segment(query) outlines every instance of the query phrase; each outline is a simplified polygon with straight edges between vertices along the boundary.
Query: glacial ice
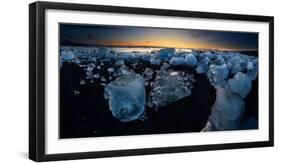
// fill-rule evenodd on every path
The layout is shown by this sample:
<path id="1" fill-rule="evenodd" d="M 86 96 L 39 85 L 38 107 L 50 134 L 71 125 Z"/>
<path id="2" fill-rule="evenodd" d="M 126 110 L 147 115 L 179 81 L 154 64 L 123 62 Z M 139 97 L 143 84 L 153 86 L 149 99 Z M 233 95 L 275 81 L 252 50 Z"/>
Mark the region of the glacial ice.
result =
<path id="1" fill-rule="evenodd" d="M 160 65 L 161 63 L 160 59 L 158 59 L 153 57 L 150 59 L 150 63 L 153 65 Z"/>
<path id="2" fill-rule="evenodd" d="M 170 59 L 169 63 L 172 65 L 184 65 L 188 66 L 193 67 L 197 65 L 197 61 L 196 57 L 192 54 L 189 53 L 184 56 L 185 57 L 174 56 Z"/>
<path id="3" fill-rule="evenodd" d="M 165 48 L 148 52 L 117 52 L 105 47 L 90 48 L 84 47 L 72 47 L 62 46 L 60 53 L 60 67 L 64 62 L 77 64 L 85 70 L 86 79 L 89 79 L 92 84 L 94 80 L 101 81 L 105 88 L 105 98 L 107 98 L 112 115 L 121 121 L 126 122 L 139 119 L 145 110 L 145 105 L 156 108 L 161 107 L 190 95 L 195 81 L 192 75 L 179 70 L 173 70 L 174 66 L 180 65 L 185 66 L 194 67 L 196 73 L 201 74 L 205 74 L 217 92 L 216 102 L 212 107 L 212 112 L 205 127 L 202 131 L 223 130 L 229 130 L 241 127 L 240 117 L 244 114 L 244 99 L 251 90 L 252 81 L 256 79 L 258 75 L 258 57 L 248 56 L 238 52 L 231 52 L 215 50 L 201 50 L 179 51 L 173 48 Z M 146 67 L 138 74 L 143 74 L 143 77 L 133 72 L 142 60 L 154 67 L 160 67 L 160 70 Z M 145 97 L 145 86 L 151 87 L 148 98 Z M 87 80 L 81 80 L 79 85 L 84 85 Z M 104 71 L 109 74 L 103 76 Z M 138 61 L 132 63 L 135 59 Z"/>
<path id="4" fill-rule="evenodd" d="M 124 64 L 124 61 L 120 59 L 118 60 L 116 60 L 115 63 L 116 66 L 120 66 Z"/>
<path id="5" fill-rule="evenodd" d="M 184 57 L 173 57 L 171 58 L 169 63 L 172 65 L 184 65 L 185 64 L 185 60 Z"/>
<path id="6" fill-rule="evenodd" d="M 160 71 L 157 73 L 155 81 L 153 82 L 151 86 L 152 88 L 150 97 L 149 102 L 153 104 L 156 108 L 164 106 L 180 99 L 188 96 L 191 95 L 191 90 L 193 86 L 194 79 L 192 75 L 185 73 L 181 71 L 176 71 L 170 70 L 166 71 L 165 67 L 161 67 Z"/>
<path id="7" fill-rule="evenodd" d="M 202 130 L 203 131 L 212 131 L 229 130 L 233 130 L 240 129 L 241 121 L 241 117 L 243 113 L 245 110 L 245 106 L 244 101 L 242 97 L 236 94 L 232 93 L 227 89 L 219 87 L 216 92 L 216 100 L 214 104 L 211 109 L 212 110 L 207 122 L 205 126 Z"/>
<path id="8" fill-rule="evenodd" d="M 110 67 L 107 69 L 109 73 L 110 73 L 114 72 L 115 68 L 114 67 Z"/>
<path id="9" fill-rule="evenodd" d="M 138 119 L 144 112 L 145 110 L 145 91 L 144 82 L 143 78 L 139 75 L 134 73 L 129 73 L 131 74 L 125 74 L 117 78 L 116 79 L 105 86 L 105 96 L 108 100 L 109 106 L 110 111 L 111 111 L 113 116 L 123 122 L 126 122 Z"/>
<path id="10" fill-rule="evenodd" d="M 227 83 L 228 83 L 229 88 L 231 92 L 238 94 L 242 97 L 244 98 L 249 93 L 251 89 L 251 79 L 245 74 L 241 72 L 237 72 L 239 73 L 236 73 L 232 79 L 229 79 Z"/>
<path id="11" fill-rule="evenodd" d="M 160 49 L 159 53 L 161 61 L 169 61 L 169 60 L 176 52 L 175 48 L 162 48 L 164 49 Z"/>
<path id="12" fill-rule="evenodd" d="M 228 77 L 229 73 L 227 65 L 225 63 L 221 65 L 216 65 L 212 64 L 209 68 L 209 72 L 208 70 L 207 75 L 209 78 L 210 83 L 215 87 L 219 86 L 223 86 L 225 83 L 225 81 Z"/>
<path id="13" fill-rule="evenodd" d="M 210 60 L 208 56 L 205 54 L 203 54 L 199 56 L 198 59 L 199 59 L 196 69 L 195 69 L 198 74 L 202 74 L 207 72 L 209 67 Z"/>
<path id="14" fill-rule="evenodd" d="M 153 70 L 151 68 L 147 68 L 144 70 L 144 74 L 148 76 L 154 75 L 152 74 L 154 73 Z"/>
<path id="15" fill-rule="evenodd" d="M 189 66 L 193 67 L 197 65 L 197 60 L 195 56 L 193 54 L 189 53 L 185 55 L 185 62 L 187 63 L 184 63 L 188 66 Z"/>

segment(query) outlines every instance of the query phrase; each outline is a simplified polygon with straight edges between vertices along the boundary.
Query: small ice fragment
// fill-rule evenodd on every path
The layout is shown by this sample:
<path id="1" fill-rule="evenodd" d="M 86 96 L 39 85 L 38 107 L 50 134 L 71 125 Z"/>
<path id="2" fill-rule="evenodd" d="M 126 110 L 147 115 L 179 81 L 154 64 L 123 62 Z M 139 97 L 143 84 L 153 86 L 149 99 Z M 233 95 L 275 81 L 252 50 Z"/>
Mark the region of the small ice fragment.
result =
<path id="1" fill-rule="evenodd" d="M 80 94 L 80 92 L 76 90 L 74 90 L 74 95 Z"/>
<path id="2" fill-rule="evenodd" d="M 178 72 L 177 71 L 173 71 L 169 73 L 171 74 L 169 75 L 173 76 L 178 75 Z"/>
<path id="3" fill-rule="evenodd" d="M 106 70 L 109 70 L 107 71 L 111 73 L 114 72 L 115 68 L 111 67 L 110 67 Z"/>
<path id="4" fill-rule="evenodd" d="M 104 76 L 101 76 L 101 81 L 103 82 L 107 81 L 106 80 Z"/>
<path id="5" fill-rule="evenodd" d="M 124 61 L 120 59 L 118 60 L 116 60 L 115 63 L 116 66 L 120 66 L 124 64 Z"/>
<path id="6" fill-rule="evenodd" d="M 171 66 L 167 63 L 165 61 L 161 67 L 165 68 L 163 69 L 167 69 Z"/>
<path id="7" fill-rule="evenodd" d="M 154 72 L 153 71 L 151 68 L 146 68 L 144 72 L 145 75 L 149 76 L 153 75 Z"/>
<path id="8" fill-rule="evenodd" d="M 84 80 L 80 80 L 80 85 L 84 85 L 85 83 L 85 81 Z"/>
<path id="9" fill-rule="evenodd" d="M 93 75 L 94 77 L 94 78 L 98 79 L 96 78 L 100 78 L 100 74 L 98 73 Z"/>

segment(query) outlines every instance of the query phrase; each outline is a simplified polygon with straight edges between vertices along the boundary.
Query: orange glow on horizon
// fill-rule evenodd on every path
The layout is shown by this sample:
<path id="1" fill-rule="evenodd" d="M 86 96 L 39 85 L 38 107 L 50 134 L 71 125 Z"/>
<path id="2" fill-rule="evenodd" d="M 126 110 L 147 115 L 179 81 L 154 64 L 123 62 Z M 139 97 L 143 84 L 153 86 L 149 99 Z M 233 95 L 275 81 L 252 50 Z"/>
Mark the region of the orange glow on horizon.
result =
<path id="1" fill-rule="evenodd" d="M 176 48 L 195 49 L 210 49 L 229 50 L 242 50 L 231 47 L 227 47 L 213 44 L 209 43 L 195 42 L 196 41 L 191 42 L 175 39 L 160 39 L 156 41 L 155 40 L 147 41 L 143 40 L 127 41 L 122 41 L 114 40 L 110 41 L 106 40 L 101 40 L 97 42 L 94 42 L 98 44 L 98 45 L 109 46 L 114 46 L 133 47 L 155 47 L 172 48 Z M 253 49 L 251 50 L 255 50 L 257 49 Z"/>

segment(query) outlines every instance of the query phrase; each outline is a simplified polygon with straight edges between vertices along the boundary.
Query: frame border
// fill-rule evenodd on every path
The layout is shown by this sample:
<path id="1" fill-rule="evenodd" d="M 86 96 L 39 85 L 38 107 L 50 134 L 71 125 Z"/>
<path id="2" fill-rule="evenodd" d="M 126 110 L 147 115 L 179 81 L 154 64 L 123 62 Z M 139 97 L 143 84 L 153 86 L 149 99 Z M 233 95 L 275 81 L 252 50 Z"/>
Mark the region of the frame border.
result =
<path id="1" fill-rule="evenodd" d="M 175 10 L 131 7 L 113 6 L 95 5 L 70 3 L 42 2 L 39 1 L 29 4 L 29 159 L 36 161 L 47 161 L 66 160 L 81 159 L 109 157 L 141 155 L 171 153 L 188 152 L 215 150 L 244 148 L 265 147 L 274 146 L 274 65 L 274 17 L 268 16 L 251 15 L 231 14 L 222 13 L 202 12 Z M 45 151 L 45 13 L 46 9 L 50 9 L 84 11 L 107 12 L 112 13 L 139 14 L 146 15 L 173 16 L 178 17 L 184 17 L 231 20 L 269 22 L 269 141 L 237 143 L 218 144 L 210 145 L 178 146 L 180 147 L 163 147 L 144 149 L 120 150 L 108 151 L 86 152 L 73 153 L 53 154 L 46 154 Z"/>

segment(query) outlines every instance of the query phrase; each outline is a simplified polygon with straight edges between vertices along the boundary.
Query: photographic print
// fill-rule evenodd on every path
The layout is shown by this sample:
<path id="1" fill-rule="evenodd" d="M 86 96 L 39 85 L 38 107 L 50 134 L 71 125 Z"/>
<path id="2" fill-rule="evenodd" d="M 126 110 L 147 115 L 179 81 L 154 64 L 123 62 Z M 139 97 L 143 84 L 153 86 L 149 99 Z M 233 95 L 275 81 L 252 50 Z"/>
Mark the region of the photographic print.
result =
<path id="1" fill-rule="evenodd" d="M 84 24 L 59 23 L 59 133 L 60 139 L 71 138 L 138 135 L 198 132 L 208 132 L 259 129 L 258 112 L 258 67 L 259 59 L 258 45 L 259 39 L 257 32 L 246 32 L 169 28 Z"/>
<path id="2" fill-rule="evenodd" d="M 215 150 L 274 146 L 274 117 L 273 113 L 274 85 L 274 16 L 247 15 L 224 13 L 202 12 L 146 8 L 48 2 L 35 2 L 29 5 L 29 159 L 36 161 L 48 161 L 140 155 Z"/>

